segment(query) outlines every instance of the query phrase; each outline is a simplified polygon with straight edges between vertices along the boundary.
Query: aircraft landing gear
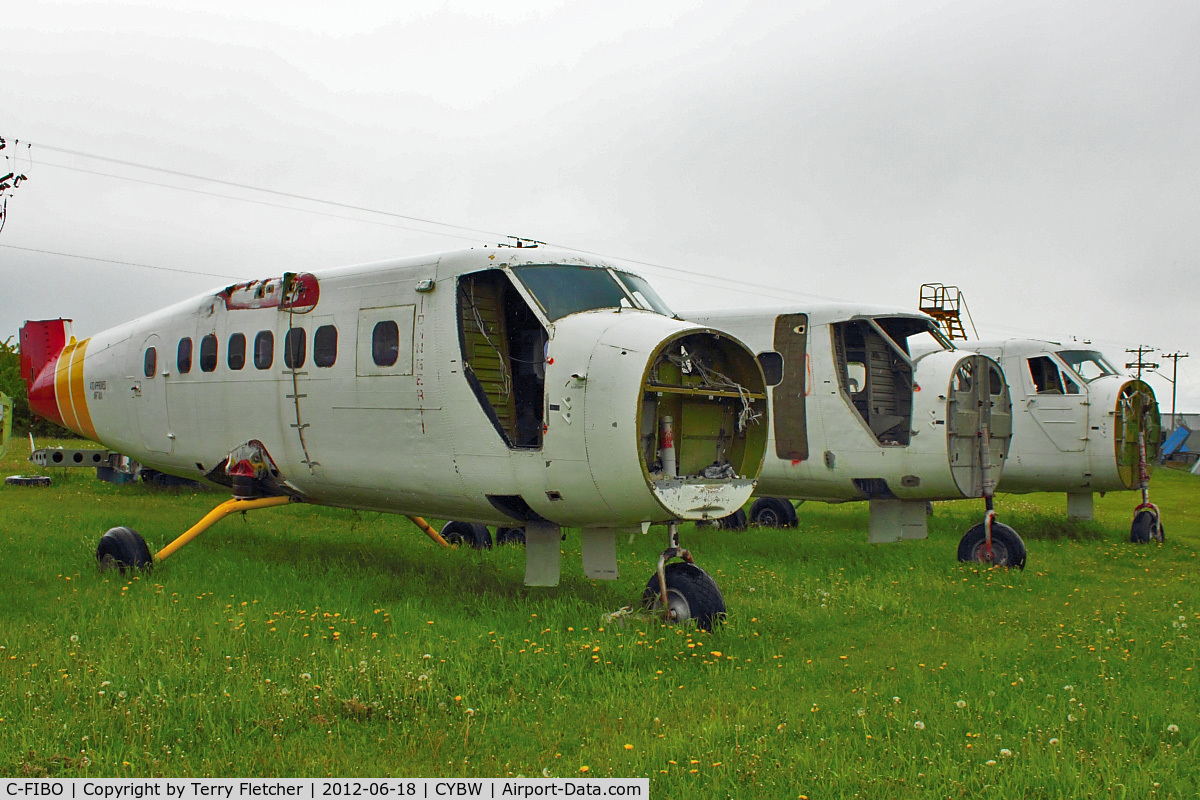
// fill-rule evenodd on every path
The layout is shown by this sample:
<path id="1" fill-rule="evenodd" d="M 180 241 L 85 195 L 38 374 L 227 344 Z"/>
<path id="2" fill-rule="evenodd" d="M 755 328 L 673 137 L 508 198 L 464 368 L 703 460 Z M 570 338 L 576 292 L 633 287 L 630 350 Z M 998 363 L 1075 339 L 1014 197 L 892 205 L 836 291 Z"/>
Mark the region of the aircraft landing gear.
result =
<path id="1" fill-rule="evenodd" d="M 777 528 L 793 528 L 797 526 L 798 520 L 795 508 L 790 501 L 782 498 L 762 497 L 756 500 L 752 506 L 749 517 L 750 522 L 762 527 Z"/>
<path id="2" fill-rule="evenodd" d="M 127 569 L 149 569 L 153 562 L 148 546 L 143 537 L 134 530 L 127 527 L 114 527 L 107 531 L 102 537 L 97 548 L 96 555 L 101 573 L 115 568 L 123 575 Z"/>
<path id="3" fill-rule="evenodd" d="M 963 562 L 974 562 L 995 566 L 1025 568 L 1027 552 L 1023 541 L 1012 527 L 995 521 L 995 512 L 989 508 L 985 521 L 970 528 L 960 541 L 958 551 L 958 561 Z"/>
<path id="4" fill-rule="evenodd" d="M 961 562 L 974 562 L 995 566 L 1025 568 L 1027 554 L 1025 544 L 1015 530 L 995 520 L 994 499 L 995 482 L 990 477 L 990 441 L 988 425 L 980 425 L 980 466 L 982 474 L 982 486 L 986 509 L 984 522 L 971 527 L 960 540 L 957 559 Z"/>
<path id="5" fill-rule="evenodd" d="M 659 557 L 657 571 L 649 580 L 644 591 L 642 601 L 643 607 L 661 614 L 667 622 L 680 624 L 692 619 L 701 630 L 709 630 L 725 621 L 726 607 L 722 594 L 710 575 L 694 563 L 690 552 L 679 546 L 677 523 L 668 523 L 670 545 Z M 672 558 L 681 558 L 680 562 L 666 564 Z"/>
<path id="6" fill-rule="evenodd" d="M 1161 521 L 1157 507 L 1152 504 L 1146 503 L 1139 506 L 1132 521 L 1130 542 L 1135 543 L 1146 543 L 1152 540 L 1161 543 L 1165 541 L 1165 529 Z"/>
<path id="7" fill-rule="evenodd" d="M 168 557 L 228 514 L 287 504 L 298 500 L 285 496 L 249 499 L 231 499 L 218 506 L 186 532 L 151 557 L 148 546 L 142 536 L 130 528 L 122 527 L 110 529 L 101 539 L 96 552 L 96 557 L 102 571 L 113 568 L 119 569 L 122 573 L 128 568 L 146 569 Z"/>
<path id="8" fill-rule="evenodd" d="M 1149 502 L 1149 472 L 1145 440 L 1145 423 L 1139 426 L 1138 438 L 1139 468 L 1139 480 L 1143 503 L 1136 507 L 1131 529 L 1130 542 L 1135 543 L 1145 543 L 1152 540 L 1162 544 L 1165 539 L 1165 532 L 1158 507 Z"/>

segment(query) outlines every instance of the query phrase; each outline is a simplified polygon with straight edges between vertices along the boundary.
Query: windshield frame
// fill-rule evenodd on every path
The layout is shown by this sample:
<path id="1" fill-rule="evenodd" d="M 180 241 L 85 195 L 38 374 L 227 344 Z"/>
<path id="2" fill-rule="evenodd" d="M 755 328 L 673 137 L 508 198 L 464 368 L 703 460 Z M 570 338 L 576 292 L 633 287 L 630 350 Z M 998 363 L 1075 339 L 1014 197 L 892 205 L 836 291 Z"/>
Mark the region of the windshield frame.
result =
<path id="1" fill-rule="evenodd" d="M 1071 348 L 1053 351 L 1058 361 L 1085 384 L 1089 384 L 1094 381 L 1112 375 L 1121 375 L 1099 350 Z M 1076 366 L 1089 360 L 1098 365 L 1105 372 L 1088 379 Z M 1067 354 L 1079 354 L 1084 357 L 1074 359 Z"/>
<path id="2" fill-rule="evenodd" d="M 600 310 L 639 310 L 670 317 L 674 315 L 645 279 L 635 273 L 616 270 L 608 266 L 591 264 L 532 263 L 507 266 L 515 283 L 521 287 L 549 323 L 577 313 Z M 598 296 L 610 284 L 596 283 L 594 279 L 597 273 L 606 273 L 615 291 L 599 299 L 617 301 L 598 305 L 589 303 L 586 295 L 594 291 Z M 562 285 L 554 286 L 553 282 L 571 274 L 586 275 L 590 284 L 572 286 L 574 297 L 568 297 Z M 622 277 L 627 276 L 640 282 L 641 286 L 630 286 Z M 551 278 L 551 281 L 538 281 L 534 277 Z M 666 312 L 655 306 L 656 301 Z M 649 291 L 649 297 L 643 289 Z"/>

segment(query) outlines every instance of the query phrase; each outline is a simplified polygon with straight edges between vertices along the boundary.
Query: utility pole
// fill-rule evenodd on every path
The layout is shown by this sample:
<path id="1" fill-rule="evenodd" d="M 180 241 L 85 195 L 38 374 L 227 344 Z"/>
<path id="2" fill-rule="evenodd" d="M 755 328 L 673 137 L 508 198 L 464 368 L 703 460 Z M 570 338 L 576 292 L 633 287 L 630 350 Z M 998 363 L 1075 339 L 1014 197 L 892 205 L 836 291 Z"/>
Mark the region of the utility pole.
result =
<path id="1" fill-rule="evenodd" d="M 1178 363 L 1179 359 L 1189 357 L 1189 354 L 1176 352 L 1170 354 L 1162 353 L 1163 359 L 1171 359 L 1173 363 L 1172 377 L 1170 381 L 1172 385 L 1172 403 L 1171 407 L 1172 423 L 1172 429 L 1179 428 L 1179 421 L 1176 412 L 1176 383 Z"/>
<path id="2" fill-rule="evenodd" d="M 1127 353 L 1137 353 L 1137 361 L 1128 363 L 1125 365 L 1127 369 L 1136 369 L 1136 379 L 1141 380 L 1143 370 L 1155 370 L 1159 368 L 1159 364 L 1152 362 L 1147 362 L 1143 360 L 1144 356 L 1154 351 L 1156 348 L 1140 345 L 1135 349 L 1125 349 Z"/>

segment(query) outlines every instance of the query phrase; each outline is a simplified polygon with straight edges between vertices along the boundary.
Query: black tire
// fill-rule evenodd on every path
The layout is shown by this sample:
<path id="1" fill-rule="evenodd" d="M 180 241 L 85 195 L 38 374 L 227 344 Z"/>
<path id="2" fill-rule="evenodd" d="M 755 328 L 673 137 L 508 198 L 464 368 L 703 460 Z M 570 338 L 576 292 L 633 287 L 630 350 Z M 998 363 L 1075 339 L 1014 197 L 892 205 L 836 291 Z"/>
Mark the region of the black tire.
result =
<path id="1" fill-rule="evenodd" d="M 36 487 L 43 487 L 52 485 L 52 479 L 47 476 L 33 476 L 16 475 L 5 478 L 5 484 L 13 486 Z"/>
<path id="2" fill-rule="evenodd" d="M 716 524 L 719 529 L 724 530 L 743 531 L 747 529 L 748 525 L 746 512 L 742 509 L 739 509 L 732 514 L 717 520 Z"/>
<path id="3" fill-rule="evenodd" d="M 516 527 L 502 527 L 497 528 L 495 540 L 496 545 L 525 545 L 525 532 L 524 528 Z"/>
<path id="4" fill-rule="evenodd" d="M 1131 528 L 1131 534 L 1130 541 L 1134 543 L 1146 543 L 1152 540 L 1162 543 L 1165 539 L 1165 529 L 1157 515 L 1152 510 L 1144 509 L 1135 514 Z"/>
<path id="5" fill-rule="evenodd" d="M 458 521 L 448 521 L 441 530 L 440 534 L 447 543 L 456 546 L 467 545 L 475 549 L 490 549 L 492 545 L 491 535 L 485 525 Z"/>
<path id="6" fill-rule="evenodd" d="M 957 559 L 961 562 L 972 562 L 1006 567 L 1024 569 L 1026 562 L 1027 552 L 1024 543 L 1016 532 L 1011 527 L 995 521 L 992 525 L 992 558 L 987 557 L 985 544 L 986 536 L 985 523 L 980 523 L 969 529 L 960 541 Z"/>
<path id="7" fill-rule="evenodd" d="M 752 506 L 749 516 L 750 522 L 762 527 L 777 528 L 788 528 L 795 527 L 798 522 L 795 509 L 789 501 L 781 498 L 763 497 L 756 500 Z"/>
<path id="8" fill-rule="evenodd" d="M 674 562 L 664 567 L 669 603 L 673 613 L 673 621 L 679 625 L 691 619 L 701 630 L 712 630 L 713 626 L 725 623 L 726 605 L 718 586 L 709 574 L 695 565 L 683 562 Z M 658 574 L 652 574 L 643 593 L 642 604 L 644 608 L 652 610 L 661 609 Z"/>
<path id="9" fill-rule="evenodd" d="M 110 529 L 102 536 L 96 551 L 96 557 L 102 572 L 115 568 L 124 574 L 127 569 L 150 569 L 153 564 L 152 556 L 143 537 L 131 528 L 125 527 L 115 527 Z"/>

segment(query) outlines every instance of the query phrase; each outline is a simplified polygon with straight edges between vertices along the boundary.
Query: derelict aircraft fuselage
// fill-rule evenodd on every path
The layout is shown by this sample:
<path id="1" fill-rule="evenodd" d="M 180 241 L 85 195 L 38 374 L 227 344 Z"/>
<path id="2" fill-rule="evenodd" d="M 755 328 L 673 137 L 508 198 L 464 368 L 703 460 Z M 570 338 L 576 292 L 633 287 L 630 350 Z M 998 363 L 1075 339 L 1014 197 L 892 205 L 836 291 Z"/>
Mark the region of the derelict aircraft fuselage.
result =
<path id="1" fill-rule="evenodd" d="M 645 281 L 619 264 L 541 248 L 484 248 L 237 284 L 75 342 L 66 321 L 32 322 L 22 329 L 22 366 L 34 411 L 161 471 L 241 487 L 244 495 L 272 495 L 321 504 L 528 527 L 531 584 L 557 582 L 559 526 L 583 528 L 585 569 L 593 577 L 616 578 L 614 532 L 654 523 L 724 517 L 748 500 L 761 466 L 768 430 L 762 372 L 749 350 L 727 334 L 675 318 Z"/>

